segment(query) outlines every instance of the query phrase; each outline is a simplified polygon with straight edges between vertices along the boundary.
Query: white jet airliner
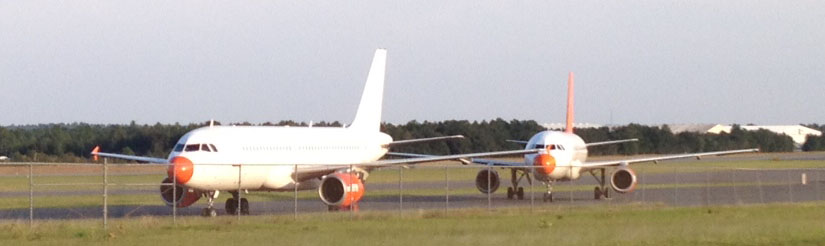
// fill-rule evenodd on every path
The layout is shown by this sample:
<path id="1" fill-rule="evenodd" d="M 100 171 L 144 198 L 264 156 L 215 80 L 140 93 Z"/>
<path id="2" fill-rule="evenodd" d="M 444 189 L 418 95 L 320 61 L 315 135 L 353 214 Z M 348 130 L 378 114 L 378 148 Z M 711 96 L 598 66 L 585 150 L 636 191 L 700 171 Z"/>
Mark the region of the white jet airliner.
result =
<path id="1" fill-rule="evenodd" d="M 530 173 L 535 179 L 545 183 L 547 190 L 543 197 L 544 201 L 553 201 L 552 184 L 557 181 L 570 181 L 578 179 L 584 174 L 590 174 L 597 180 L 598 185 L 594 190 L 594 199 L 609 198 L 605 173 L 607 168 L 615 167 L 609 180 L 609 186 L 618 193 L 626 193 L 634 191 L 637 181 L 637 177 L 634 171 L 628 166 L 633 163 L 650 162 L 684 158 L 698 158 L 702 156 L 722 155 L 749 152 L 757 152 L 759 149 L 749 149 L 659 156 L 655 157 L 608 161 L 586 162 L 589 147 L 601 145 L 638 141 L 638 139 L 631 139 L 589 143 L 585 143 L 582 138 L 573 133 L 574 110 L 573 105 L 573 72 L 569 76 L 568 84 L 567 119 L 565 131 L 543 131 L 536 134 L 527 141 L 509 140 L 526 145 L 525 150 L 535 149 L 547 151 L 525 154 L 522 162 L 509 162 L 496 160 L 476 159 L 469 161 L 473 163 L 510 169 L 512 186 L 508 187 L 507 194 L 509 199 L 515 198 L 524 199 L 523 187 L 519 186 L 520 180 L 525 179 L 530 182 Z M 499 175 L 493 169 L 480 171 L 476 177 L 477 188 L 483 193 L 491 193 L 496 191 L 500 183 Z M 421 157 L 426 155 L 407 155 Z"/>
<path id="2" fill-rule="evenodd" d="M 226 200 L 225 209 L 228 214 L 249 214 L 248 200 L 239 197 L 238 190 L 257 191 L 285 191 L 313 189 L 317 188 L 321 199 L 331 209 L 357 209 L 358 202 L 364 194 L 364 182 L 372 169 L 382 167 L 475 157 L 514 155 L 541 152 L 533 149 L 440 156 L 431 156 L 407 159 L 379 160 L 395 145 L 462 137 L 453 136 L 395 141 L 387 134 L 380 132 L 380 126 L 386 58 L 386 50 L 378 49 L 375 53 L 356 115 L 351 125 L 347 127 L 280 127 L 258 126 L 208 126 L 193 130 L 181 137 L 167 159 L 126 155 L 100 152 L 98 146 L 92 151 L 92 155 L 153 163 L 170 163 L 167 177 L 161 186 L 161 196 L 168 206 L 188 207 L 204 196 L 209 201 L 203 212 L 203 216 L 216 216 L 214 202 L 220 191 L 229 191 L 233 197 Z M 173 190 L 172 182 L 177 186 Z"/>

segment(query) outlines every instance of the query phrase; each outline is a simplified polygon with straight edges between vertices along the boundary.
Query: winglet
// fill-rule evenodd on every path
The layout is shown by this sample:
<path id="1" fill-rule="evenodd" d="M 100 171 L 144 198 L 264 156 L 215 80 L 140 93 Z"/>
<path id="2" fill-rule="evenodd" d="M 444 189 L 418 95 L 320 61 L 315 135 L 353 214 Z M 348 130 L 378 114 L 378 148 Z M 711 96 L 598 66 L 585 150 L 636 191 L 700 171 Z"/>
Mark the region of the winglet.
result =
<path id="1" fill-rule="evenodd" d="M 98 161 L 99 159 L 98 153 L 99 153 L 100 148 L 101 147 L 97 146 L 92 150 L 91 154 L 93 158 L 94 161 Z"/>
<path id="2" fill-rule="evenodd" d="M 567 109 L 566 124 L 565 133 L 573 133 L 574 111 L 574 76 L 573 72 L 570 72 L 568 81 L 567 102 Z"/>
<path id="3" fill-rule="evenodd" d="M 374 56 L 361 99 L 355 118 L 349 128 L 361 130 L 372 131 L 378 132 L 380 127 L 383 93 L 387 53 L 387 49 L 376 49 Z"/>

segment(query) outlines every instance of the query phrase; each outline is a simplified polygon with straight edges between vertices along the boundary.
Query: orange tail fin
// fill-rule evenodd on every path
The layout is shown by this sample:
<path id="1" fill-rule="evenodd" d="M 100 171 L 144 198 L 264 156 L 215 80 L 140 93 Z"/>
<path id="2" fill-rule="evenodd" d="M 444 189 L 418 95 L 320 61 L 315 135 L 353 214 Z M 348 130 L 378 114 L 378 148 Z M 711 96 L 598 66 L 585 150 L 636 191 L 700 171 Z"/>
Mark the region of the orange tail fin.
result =
<path id="1" fill-rule="evenodd" d="M 574 113 L 574 76 L 573 72 L 570 72 L 568 81 L 567 102 L 567 107 L 566 124 L 565 133 L 573 133 Z"/>

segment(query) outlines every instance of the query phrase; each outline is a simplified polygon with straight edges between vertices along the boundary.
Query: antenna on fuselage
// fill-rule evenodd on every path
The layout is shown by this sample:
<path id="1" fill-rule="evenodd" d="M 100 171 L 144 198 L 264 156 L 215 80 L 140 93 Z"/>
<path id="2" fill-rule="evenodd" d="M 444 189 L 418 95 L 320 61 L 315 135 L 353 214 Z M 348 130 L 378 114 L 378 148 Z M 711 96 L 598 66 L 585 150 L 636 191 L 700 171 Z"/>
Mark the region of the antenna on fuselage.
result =
<path id="1" fill-rule="evenodd" d="M 570 72 L 568 81 L 567 100 L 567 109 L 566 122 L 565 133 L 573 133 L 574 115 L 574 76 L 573 72 Z"/>

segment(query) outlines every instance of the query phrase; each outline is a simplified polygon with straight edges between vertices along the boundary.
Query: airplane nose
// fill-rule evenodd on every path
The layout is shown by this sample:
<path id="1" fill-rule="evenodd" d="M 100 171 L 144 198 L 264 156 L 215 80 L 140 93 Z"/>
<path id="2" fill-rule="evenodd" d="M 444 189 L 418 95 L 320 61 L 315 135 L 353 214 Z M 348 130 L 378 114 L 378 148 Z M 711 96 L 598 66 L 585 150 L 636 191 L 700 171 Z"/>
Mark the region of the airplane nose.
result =
<path id="1" fill-rule="evenodd" d="M 556 161 L 554 157 L 548 154 L 540 154 L 535 157 L 534 162 L 534 166 L 536 166 L 539 172 L 544 173 L 542 174 L 548 175 L 552 173 L 555 168 L 556 164 Z"/>
<path id="2" fill-rule="evenodd" d="M 176 156 L 171 160 L 170 165 L 167 171 L 168 176 L 170 179 L 174 177 L 178 184 L 184 184 L 188 182 L 191 178 L 193 174 L 193 163 L 188 158 L 181 156 Z"/>

